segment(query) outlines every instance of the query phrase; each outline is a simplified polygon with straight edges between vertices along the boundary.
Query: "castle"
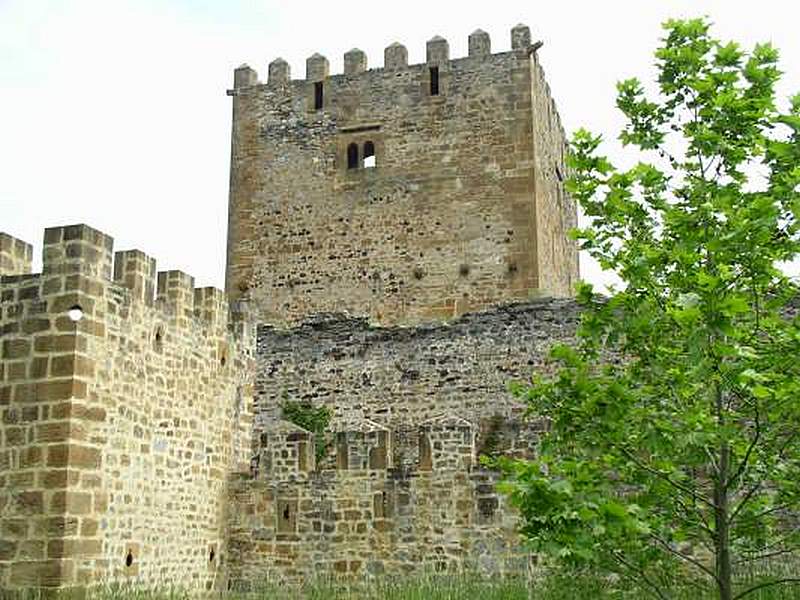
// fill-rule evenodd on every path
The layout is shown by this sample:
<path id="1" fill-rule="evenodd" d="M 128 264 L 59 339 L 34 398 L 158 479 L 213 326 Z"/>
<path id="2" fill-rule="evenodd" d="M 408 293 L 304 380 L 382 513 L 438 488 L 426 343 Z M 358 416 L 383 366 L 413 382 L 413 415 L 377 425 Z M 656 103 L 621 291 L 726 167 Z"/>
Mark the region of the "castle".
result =
<path id="1" fill-rule="evenodd" d="M 522 417 L 526 407 L 506 391 L 507 383 L 542 368 L 549 343 L 573 336 L 577 315 L 569 294 L 578 276 L 577 250 L 566 234 L 576 223 L 576 207 L 563 189 L 565 137 L 527 26 L 511 30 L 511 51 L 491 54 L 489 35 L 479 30 L 469 36 L 469 57 L 450 59 L 447 41 L 435 36 L 428 44 L 426 64 L 408 65 L 406 48 L 396 43 L 386 48 L 383 68 L 369 69 L 363 51 L 346 52 L 344 75 L 330 75 L 328 61 L 317 53 L 308 59 L 305 80 L 291 80 L 288 63 L 272 61 L 265 83 L 246 65 L 234 71 L 233 116 L 226 291 L 194 287 L 193 278 L 179 271 L 157 272 L 155 260 L 138 250 L 115 252 L 112 238 L 83 224 L 46 229 L 41 273 L 31 274 L 32 246 L 3 233 L 0 241 L 0 588 L 84 586 L 103 581 L 215 591 L 265 578 L 294 581 L 325 574 L 362 576 L 470 568 L 489 574 L 524 572 L 530 558 L 518 544 L 516 515 L 495 487 L 497 475 L 478 463 L 480 453 L 530 456 L 543 425 Z M 320 454 L 312 433 L 282 419 L 286 400 L 331 408 L 330 445 Z"/>

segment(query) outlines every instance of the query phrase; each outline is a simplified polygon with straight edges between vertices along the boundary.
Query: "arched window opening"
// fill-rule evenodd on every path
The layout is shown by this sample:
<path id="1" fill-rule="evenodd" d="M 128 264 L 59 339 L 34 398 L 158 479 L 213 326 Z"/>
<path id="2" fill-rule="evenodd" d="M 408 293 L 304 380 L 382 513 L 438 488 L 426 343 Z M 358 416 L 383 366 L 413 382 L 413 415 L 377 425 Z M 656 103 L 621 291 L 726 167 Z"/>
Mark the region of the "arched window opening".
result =
<path id="1" fill-rule="evenodd" d="M 353 169 L 358 168 L 359 164 L 359 151 L 357 143 L 352 143 L 348 145 L 347 152 L 347 159 L 348 169 Z"/>
<path id="2" fill-rule="evenodd" d="M 374 145 L 372 141 L 367 141 L 364 145 L 363 155 L 365 168 L 372 168 L 376 167 L 376 161 L 375 150 Z"/>

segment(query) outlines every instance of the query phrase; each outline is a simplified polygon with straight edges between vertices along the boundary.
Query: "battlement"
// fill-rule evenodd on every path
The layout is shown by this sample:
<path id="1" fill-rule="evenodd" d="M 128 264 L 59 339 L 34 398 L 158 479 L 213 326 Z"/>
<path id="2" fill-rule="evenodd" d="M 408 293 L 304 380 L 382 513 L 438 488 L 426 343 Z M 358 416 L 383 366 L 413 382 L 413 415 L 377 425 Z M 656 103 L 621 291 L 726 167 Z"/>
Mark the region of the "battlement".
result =
<path id="1" fill-rule="evenodd" d="M 403 444 L 413 443 L 419 447 L 416 459 L 410 464 L 401 460 L 397 468 L 414 473 L 447 472 L 470 472 L 477 461 L 476 432 L 472 423 L 453 414 L 441 414 L 413 426 L 406 426 L 402 432 L 392 431 L 389 427 L 366 418 L 335 419 L 326 435 L 328 439 L 327 449 L 318 465 L 313 451 L 315 434 L 284 420 L 272 420 L 259 427 L 253 439 L 254 444 L 250 470 L 253 480 L 292 481 L 308 478 L 314 471 L 387 471 L 395 468 L 395 450 L 393 442 L 398 436 L 410 438 L 416 429 L 416 440 L 404 439 Z M 399 447 L 398 452 L 404 455 L 408 449 Z"/>
<path id="2" fill-rule="evenodd" d="M 511 50 L 492 53 L 490 35 L 479 28 L 468 36 L 468 56 L 451 58 L 448 40 L 436 35 L 426 43 L 426 62 L 416 64 L 408 64 L 408 48 L 396 41 L 385 48 L 383 67 L 368 68 L 368 58 L 365 52 L 356 47 L 343 54 L 343 73 L 331 74 L 329 60 L 319 52 L 313 53 L 306 61 L 304 79 L 292 78 L 290 65 L 280 56 L 269 63 L 267 81 L 261 81 L 256 70 L 245 63 L 234 70 L 234 87 L 227 93 L 233 96 L 252 93 L 253 89 L 268 88 L 274 101 L 285 95 L 301 98 L 307 105 L 309 111 L 325 110 L 335 96 L 363 76 L 374 87 L 376 81 L 388 77 L 391 85 L 394 78 L 403 78 L 403 70 L 412 78 L 421 78 L 424 84 L 437 90 L 434 95 L 439 95 L 446 89 L 449 72 L 481 67 L 494 68 L 504 63 L 533 55 L 544 44 L 540 40 L 532 44 L 530 29 L 527 25 L 519 24 L 510 30 Z M 551 99 L 550 109 L 560 128 L 561 122 L 555 104 Z M 549 85 L 545 90 L 550 97 Z"/>
<path id="3" fill-rule="evenodd" d="M 253 342 L 246 310 L 238 304 L 232 321 L 227 298 L 219 289 L 194 287 L 194 278 L 179 271 L 157 272 L 155 260 L 138 249 L 115 252 L 113 237 L 83 224 L 45 229 L 42 273 L 30 274 L 31 246 L 2 235 L 3 271 L 0 281 L 0 507 L 0 588 L 72 586 L 97 581 L 180 581 L 183 585 L 214 580 L 217 562 L 207 556 L 224 543 L 222 516 L 223 488 L 228 473 L 246 469 L 250 453 Z M 15 522 L 25 524 L 9 536 Z"/>
<path id="4" fill-rule="evenodd" d="M 59 294 L 61 299 L 54 305 L 62 311 L 77 305 L 91 318 L 93 303 L 90 297 L 99 289 L 88 284 L 86 279 L 108 284 L 118 292 L 112 294 L 131 306 L 149 307 L 158 311 L 184 325 L 194 323 L 224 331 L 230 324 L 232 330 L 241 331 L 235 322 L 246 318 L 246 314 L 237 309 L 230 318 L 230 304 L 224 292 L 212 287 L 194 288 L 194 277 L 177 270 L 157 271 L 155 259 L 137 249 L 114 252 L 114 241 L 111 236 L 84 224 L 46 228 L 44 235 L 42 273 L 31 274 L 32 245 L 0 232 L 0 274 L 6 287 L 24 287 L 27 291 L 22 295 L 31 295 L 37 280 L 45 282 L 37 296 Z M 13 276 L 26 275 L 24 280 Z"/>
<path id="5" fill-rule="evenodd" d="M 5 275 L 18 275 L 29 274 L 32 269 L 32 258 L 33 246 L 8 234 L 0 232 L 0 276 Z"/>
<path id="6" fill-rule="evenodd" d="M 448 70 L 452 61 L 483 59 L 492 55 L 490 35 L 479 28 L 468 36 L 468 56 L 451 60 L 448 40 L 436 35 L 426 43 L 426 62 L 418 65 L 408 65 L 408 49 L 397 41 L 384 48 L 384 66 L 368 69 L 368 57 L 362 50 L 354 48 L 343 55 L 344 70 L 342 74 L 331 74 L 328 59 L 320 53 L 314 53 L 306 61 L 305 80 L 292 79 L 290 66 L 283 58 L 277 58 L 269 64 L 266 85 L 275 86 L 284 86 L 296 81 L 320 82 L 330 78 L 351 78 L 366 72 L 395 71 L 408 68 L 417 69 L 427 66 L 435 66 L 442 70 Z M 531 54 L 541 47 L 541 42 L 531 44 L 531 35 L 529 27 L 520 23 L 510 31 L 511 53 Z M 264 84 L 258 79 L 257 71 L 245 64 L 235 70 L 234 85 L 235 90 Z M 508 54 L 504 52 L 496 54 Z"/>

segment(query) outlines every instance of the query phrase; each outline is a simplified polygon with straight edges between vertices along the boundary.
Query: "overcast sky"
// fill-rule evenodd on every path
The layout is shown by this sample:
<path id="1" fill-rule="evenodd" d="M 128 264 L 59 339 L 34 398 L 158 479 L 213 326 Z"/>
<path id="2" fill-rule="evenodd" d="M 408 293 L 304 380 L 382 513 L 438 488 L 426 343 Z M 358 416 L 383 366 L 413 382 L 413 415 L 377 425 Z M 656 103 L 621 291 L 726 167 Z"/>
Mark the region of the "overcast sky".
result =
<path id="1" fill-rule="evenodd" d="M 38 269 L 42 231 L 47 226 L 84 222 L 114 236 L 116 250 L 139 248 L 157 259 L 159 269 L 181 269 L 195 276 L 197 285 L 223 285 L 227 210 L 231 101 L 225 94 L 237 65 L 247 62 L 266 80 L 266 64 L 280 55 L 290 63 L 295 78 L 305 77 L 305 58 L 318 51 L 330 59 L 332 73 L 342 72 L 342 54 L 355 46 L 367 52 L 370 67 L 382 66 L 384 47 L 397 40 L 408 47 L 410 63 L 424 62 L 426 40 L 438 34 L 449 40 L 452 58 L 467 55 L 467 35 L 478 27 L 490 33 L 494 52 L 510 49 L 510 29 L 520 21 L 532 27 L 532 37 L 545 42 L 539 53 L 568 134 L 582 125 L 611 139 L 606 152 L 617 158 L 621 150 L 613 141 L 622 121 L 614 108 L 615 81 L 632 76 L 652 77 L 652 53 L 661 34 L 660 23 L 670 17 L 709 16 L 715 24 L 714 35 L 750 44 L 770 40 L 781 50 L 784 78 L 779 89 L 783 98 L 800 89 L 800 43 L 797 2 L 772 0 L 664 1 L 647 0 L 483 2 L 379 1 L 274 2 L 262 0 L 0 0 L 0 230 L 34 244 Z M 593 282 L 605 280 L 597 268 L 582 257 L 582 275 Z"/>

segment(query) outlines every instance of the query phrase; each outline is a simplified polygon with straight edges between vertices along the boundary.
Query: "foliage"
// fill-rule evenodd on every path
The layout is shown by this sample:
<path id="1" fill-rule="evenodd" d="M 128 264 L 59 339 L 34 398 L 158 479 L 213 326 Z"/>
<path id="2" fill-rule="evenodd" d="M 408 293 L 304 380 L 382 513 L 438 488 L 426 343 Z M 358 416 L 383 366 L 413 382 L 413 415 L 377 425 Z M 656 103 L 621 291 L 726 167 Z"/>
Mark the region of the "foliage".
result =
<path id="1" fill-rule="evenodd" d="M 286 401 L 281 406 L 284 419 L 314 434 L 316 462 L 319 465 L 324 457 L 330 444 L 325 435 L 332 416 L 332 410 L 325 406 L 315 406 L 309 402 Z"/>
<path id="2" fill-rule="evenodd" d="M 543 572 L 534 582 L 523 578 L 497 578 L 487 579 L 476 575 L 431 573 L 422 573 L 415 576 L 391 577 L 387 576 L 366 580 L 315 579 L 296 587 L 281 583 L 265 581 L 252 585 L 251 589 L 209 593 L 209 597 L 222 600 L 412 600 L 573 600 L 577 598 L 597 600 L 636 600 L 641 597 L 638 591 L 613 578 L 601 577 L 590 571 L 558 571 L 550 574 Z M 57 594 L 36 590 L 25 592 L 0 591 L 0 600 L 149 600 L 189 600 L 198 596 L 179 589 L 138 589 L 132 585 L 120 586 L 109 585 L 93 588 L 85 594 L 80 591 L 67 591 Z M 796 597 L 790 589 L 766 588 L 753 596 L 753 600 L 790 600 Z M 681 600 L 705 600 L 708 596 L 698 595 L 695 589 L 675 589 L 675 597 Z"/>
<path id="3" fill-rule="evenodd" d="M 580 129 L 572 139 L 568 188 L 590 218 L 591 226 L 575 233 L 581 248 L 621 277 L 625 288 L 602 298 L 587 284 L 579 285 L 578 300 L 584 310 L 575 347 L 557 346 L 551 351 L 558 372 L 515 388 L 529 403 L 531 413 L 549 418 L 551 430 L 542 442 L 540 458 L 532 462 L 501 461 L 508 477 L 505 488 L 524 515 L 523 533 L 533 546 L 564 564 L 591 566 L 630 579 L 662 599 L 679 578 L 714 592 L 724 600 L 765 593 L 737 577 L 741 570 L 770 556 L 790 557 L 799 547 L 800 486 L 800 328 L 790 305 L 798 290 L 778 267 L 797 256 L 800 209 L 800 95 L 792 98 L 787 112 L 778 111 L 774 90 L 780 75 L 777 50 L 761 43 L 750 52 L 712 38 L 707 20 L 667 21 L 661 47 L 656 51 L 657 90 L 649 94 L 636 78 L 618 83 L 617 105 L 628 120 L 619 140 L 638 150 L 639 163 L 621 170 L 599 153 L 601 138 Z M 768 586 L 799 581 L 791 574 L 762 582 Z"/>

